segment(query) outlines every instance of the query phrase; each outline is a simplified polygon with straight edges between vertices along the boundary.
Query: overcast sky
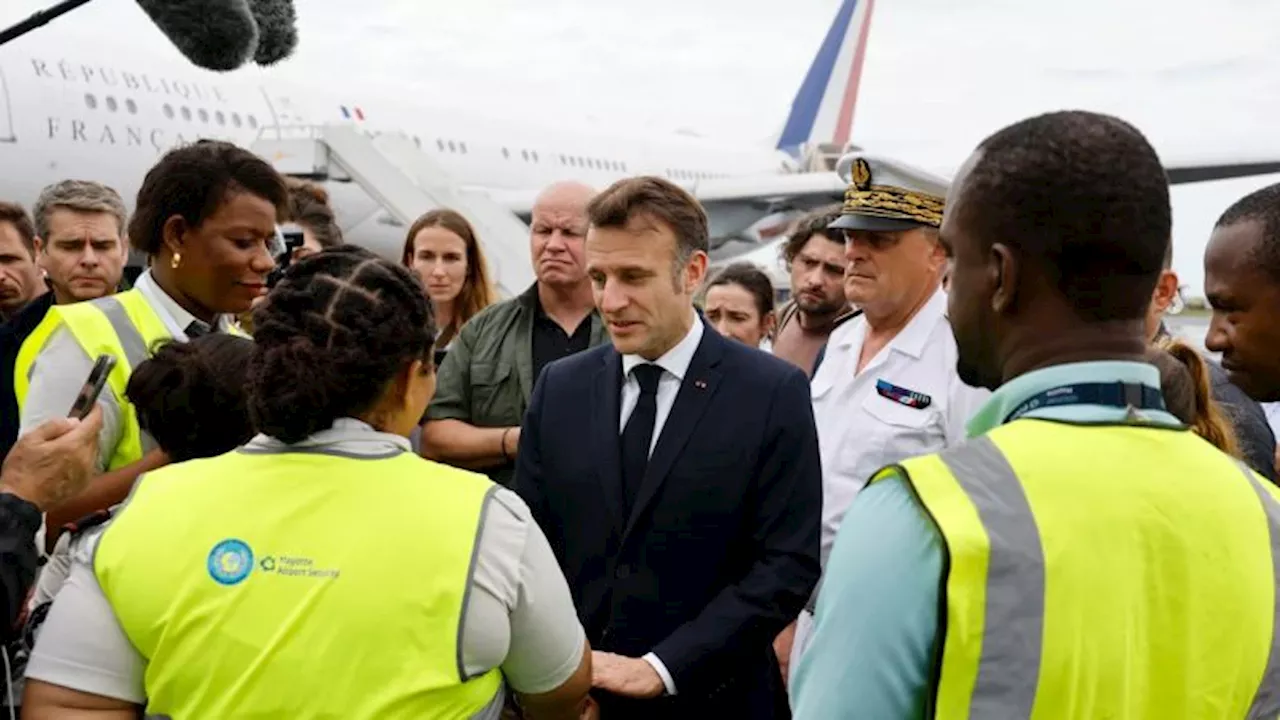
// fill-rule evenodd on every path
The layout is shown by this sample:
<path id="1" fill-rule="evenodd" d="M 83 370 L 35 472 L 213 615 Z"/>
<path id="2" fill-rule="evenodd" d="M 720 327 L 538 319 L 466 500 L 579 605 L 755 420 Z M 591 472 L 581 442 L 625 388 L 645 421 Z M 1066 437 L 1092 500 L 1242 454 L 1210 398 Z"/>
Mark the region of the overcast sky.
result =
<path id="1" fill-rule="evenodd" d="M 653 134 L 683 131 L 741 144 L 770 142 L 785 120 L 790 101 L 837 10 L 839 0 L 554 0 L 297 0 L 302 42 L 294 57 L 269 73 L 300 80 L 394 87 L 434 105 L 462 105 L 494 113 Z M 1280 136 L 1273 123 L 1280 107 L 1280 0 L 878 0 L 875 9 L 853 135 L 861 146 L 949 174 L 981 138 L 1005 124 L 1040 111 L 1076 107 L 1113 112 L 1137 124 L 1152 140 L 1167 163 L 1244 158 L 1280 158 Z M 1237 197 L 1278 178 L 1254 178 L 1175 190 L 1175 263 L 1187 283 L 1200 292 L 1202 243 L 1218 213 Z M 55 22 L 100 30 L 115 18 L 141 15 L 131 0 L 98 0 Z M 0 19 L 14 21 L 52 0 L 3 0 Z M 159 34 L 130 31 L 130 42 L 164 44 Z"/>

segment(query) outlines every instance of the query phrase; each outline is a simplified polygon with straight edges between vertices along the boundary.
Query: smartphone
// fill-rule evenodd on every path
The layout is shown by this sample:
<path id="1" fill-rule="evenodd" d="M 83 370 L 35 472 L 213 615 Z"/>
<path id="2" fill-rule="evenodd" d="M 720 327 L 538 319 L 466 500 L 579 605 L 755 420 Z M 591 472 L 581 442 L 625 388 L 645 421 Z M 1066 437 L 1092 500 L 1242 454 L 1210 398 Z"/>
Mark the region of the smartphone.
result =
<path id="1" fill-rule="evenodd" d="M 110 373 L 116 365 L 116 360 L 114 356 L 103 354 L 98 357 L 89 375 L 76 398 L 70 411 L 69 417 L 83 419 L 90 411 L 98 399 L 106 383 Z"/>

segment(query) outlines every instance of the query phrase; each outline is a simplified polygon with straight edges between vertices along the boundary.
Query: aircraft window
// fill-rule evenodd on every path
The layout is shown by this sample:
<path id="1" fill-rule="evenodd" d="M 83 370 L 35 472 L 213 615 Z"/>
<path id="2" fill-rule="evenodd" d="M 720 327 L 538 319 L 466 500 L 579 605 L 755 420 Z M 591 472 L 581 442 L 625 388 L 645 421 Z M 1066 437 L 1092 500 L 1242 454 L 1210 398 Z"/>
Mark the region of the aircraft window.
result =
<path id="1" fill-rule="evenodd" d="M 137 106 L 135 101 L 131 99 L 126 99 L 125 104 L 126 110 L 131 114 L 137 114 Z"/>
<path id="2" fill-rule="evenodd" d="M 216 123 L 221 126 L 226 124 L 226 119 L 224 113 L 221 111 L 216 111 L 215 116 Z"/>
<path id="3" fill-rule="evenodd" d="M 175 114 L 172 106 L 166 103 L 163 107 L 164 116 L 168 119 L 173 119 Z"/>
<path id="4" fill-rule="evenodd" d="M 446 146 L 445 145 L 443 140 L 441 139 L 437 139 L 437 144 L 439 151 L 443 152 L 444 151 Z"/>
<path id="5" fill-rule="evenodd" d="M 522 150 L 522 158 L 525 162 L 529 160 L 529 155 L 527 150 Z"/>
<path id="6" fill-rule="evenodd" d="M 97 101 L 95 96 L 86 92 L 85 96 L 85 100 L 86 104 L 89 109 L 96 109 L 97 105 Z"/>
<path id="7" fill-rule="evenodd" d="M 448 144 L 448 148 L 450 152 L 456 152 L 456 145 L 454 141 L 449 141 Z"/>
<path id="8" fill-rule="evenodd" d="M 508 148 L 503 147 L 502 152 L 504 159 L 508 159 L 510 158 L 510 154 Z"/>
<path id="9" fill-rule="evenodd" d="M 536 151 L 532 151 L 532 158 L 535 163 L 540 161 L 539 160 L 538 155 Z"/>
<path id="10" fill-rule="evenodd" d="M 255 129 L 258 127 L 258 123 L 256 119 L 253 115 L 247 115 L 247 121 L 248 125 L 251 129 Z"/>
<path id="11" fill-rule="evenodd" d="M 205 109 L 202 108 L 198 110 L 198 114 L 199 118 L 202 123 L 208 123 L 209 119 L 209 112 Z"/>
<path id="12" fill-rule="evenodd" d="M 192 118 L 192 114 L 189 108 L 183 105 L 180 110 L 183 119 L 189 122 Z"/>
<path id="13" fill-rule="evenodd" d="M 421 141 L 420 137 L 416 136 L 414 136 L 414 142 L 416 147 L 421 148 Z"/>
<path id="14" fill-rule="evenodd" d="M 231 120 L 233 127 L 240 128 L 242 124 L 241 119 L 238 113 L 233 112 L 231 115 Z"/>
<path id="15" fill-rule="evenodd" d="M 106 108 L 111 112 L 115 112 L 118 108 L 118 104 L 116 100 L 113 96 L 107 96 L 105 100 Z"/>
<path id="16" fill-rule="evenodd" d="M 463 154 L 467 154 L 467 147 L 465 142 L 460 141 L 459 144 L 460 148 L 460 152 Z"/>

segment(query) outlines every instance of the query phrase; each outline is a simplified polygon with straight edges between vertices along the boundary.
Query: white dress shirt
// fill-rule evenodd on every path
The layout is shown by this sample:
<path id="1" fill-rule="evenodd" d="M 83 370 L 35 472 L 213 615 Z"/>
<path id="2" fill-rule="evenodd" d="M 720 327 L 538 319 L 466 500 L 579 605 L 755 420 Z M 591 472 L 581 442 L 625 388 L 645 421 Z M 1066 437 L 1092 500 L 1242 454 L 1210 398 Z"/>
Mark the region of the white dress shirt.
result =
<path id="1" fill-rule="evenodd" d="M 966 424 L 991 394 L 987 391 L 966 386 L 957 376 L 957 346 L 946 316 L 946 293 L 939 289 L 906 326 L 857 373 L 857 366 L 868 328 L 865 318 L 860 316 L 837 328 L 829 338 L 825 358 L 810 384 L 819 439 L 823 478 L 823 516 L 821 557 L 824 568 L 846 509 L 874 472 L 885 466 L 916 456 L 935 452 L 966 440 Z M 929 396 L 929 403 L 920 409 L 883 396 L 876 386 L 882 380 L 898 388 Z"/>
<path id="2" fill-rule="evenodd" d="M 695 312 L 692 324 L 684 338 L 666 353 L 651 363 L 660 366 L 663 370 L 656 393 L 656 410 L 655 425 L 649 449 L 651 455 L 673 406 L 681 385 L 703 336 L 704 328 L 702 320 Z M 641 391 L 639 382 L 630 372 L 636 366 L 651 362 L 637 355 L 622 355 L 623 383 L 620 402 L 619 435 L 623 432 L 627 422 L 638 403 Z M 653 668 L 661 678 L 668 694 L 675 695 L 676 689 L 673 678 L 663 662 L 651 651 L 643 657 Z"/>

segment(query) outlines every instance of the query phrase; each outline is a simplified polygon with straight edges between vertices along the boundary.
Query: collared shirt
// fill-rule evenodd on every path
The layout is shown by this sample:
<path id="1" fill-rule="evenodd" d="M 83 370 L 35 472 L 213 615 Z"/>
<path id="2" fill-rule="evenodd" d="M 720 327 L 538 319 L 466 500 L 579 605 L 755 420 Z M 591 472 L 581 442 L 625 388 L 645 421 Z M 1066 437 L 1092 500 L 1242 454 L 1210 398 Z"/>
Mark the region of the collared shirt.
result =
<path id="1" fill-rule="evenodd" d="M 535 283 L 519 296 L 487 307 L 468 321 L 458 332 L 439 367 L 436 390 L 426 414 L 426 422 L 455 419 L 477 427 L 497 427 L 520 426 L 537 378 L 534 372 L 533 336 L 538 304 L 538 287 Z M 598 311 L 593 307 L 588 316 L 588 345 L 594 347 L 609 341 Z M 484 471 L 497 483 L 510 486 L 514 473 L 514 462 L 507 462 Z"/>
<path id="2" fill-rule="evenodd" d="M 462 618 L 459 662 L 470 677 L 501 667 L 505 682 L 520 693 L 535 694 L 549 692 L 568 680 L 580 665 L 585 639 L 568 587 L 549 544 L 523 501 L 512 491 L 498 487 L 484 510 Z M 93 551 L 106 525 L 88 532 L 74 545 L 69 578 L 58 594 L 27 668 L 27 676 L 74 689 L 140 703 L 145 701 L 144 678 L 146 663 L 124 634 L 93 570 Z M 379 432 L 357 419 L 344 418 L 292 447 L 322 447 L 348 455 L 381 455 L 394 448 L 409 450 L 406 438 Z M 247 446 L 259 450 L 284 449 L 282 442 L 260 435 Z M 423 460 L 423 481 L 432 482 L 431 462 Z M 502 706 L 500 701 L 482 717 L 497 717 Z M 394 592 L 390 589 L 369 588 L 370 592 Z"/>
<path id="3" fill-rule="evenodd" d="M 869 327 L 865 317 L 857 317 L 839 326 L 830 336 L 824 360 L 810 382 L 823 471 L 823 518 L 821 555 L 824 566 L 848 506 L 877 469 L 910 457 L 934 452 L 963 441 L 965 424 L 990 395 L 989 391 L 973 388 L 961 382 L 956 372 L 957 348 L 946 314 L 946 295 L 940 288 L 899 333 L 858 372 L 857 365 Z M 894 389 L 879 389 L 880 383 L 929 397 L 924 407 L 914 407 L 892 398 Z"/>
<path id="4" fill-rule="evenodd" d="M 655 425 L 649 449 L 651 455 L 673 407 L 681 385 L 700 343 L 705 330 L 702 318 L 696 311 L 692 311 L 693 322 L 682 340 L 652 363 L 664 369 L 656 393 L 656 408 Z M 630 373 L 636 366 L 651 362 L 637 355 L 622 355 L 623 383 L 620 400 L 619 434 L 623 432 L 628 420 L 638 404 L 641 391 L 639 381 Z M 673 677 L 661 659 L 651 651 L 643 657 L 661 678 L 668 694 L 677 694 Z"/>
<path id="5" fill-rule="evenodd" d="M 33 364 L 29 391 L 21 413 L 19 436 L 48 419 L 66 416 L 86 378 L 92 370 L 94 360 L 65 328 L 59 328 L 52 333 Z M 157 284 L 149 270 L 139 276 L 134 286 L 148 302 L 175 340 L 187 341 L 186 329 L 196 318 L 184 309 Z M 99 436 L 96 472 L 102 473 L 114 452 L 123 431 L 123 421 L 119 399 L 108 384 L 98 398 L 103 411 L 103 426 Z M 224 331 L 233 325 L 230 316 L 218 317 L 217 325 Z"/>
<path id="6" fill-rule="evenodd" d="M 944 548 L 942 538 L 904 478 L 896 475 L 877 482 L 851 504 L 831 555 L 814 622 L 813 637 L 799 662 L 791 692 L 796 719 L 844 717 L 921 718 L 934 689 L 930 685 L 939 625 L 939 593 L 944 574 Z M 1004 384 L 969 422 L 968 435 L 976 438 L 1003 423 L 1010 412 L 1035 395 L 1063 385 L 1098 382 L 1130 382 L 1160 389 L 1159 373 L 1153 365 L 1130 362 L 1090 362 L 1054 366 L 1029 373 Z M 1125 421 L 1128 409 L 1108 406 L 1066 405 L 1033 409 L 1024 417 L 1100 423 Z M 1151 423 L 1178 425 L 1177 419 L 1164 411 L 1141 411 L 1138 416 Z"/>
<path id="7" fill-rule="evenodd" d="M 651 455 L 659 437 L 672 408 L 681 385 L 703 336 L 704 328 L 702 319 L 695 313 L 693 322 L 682 340 L 652 363 L 663 369 L 656 395 L 656 419 L 649 450 Z M 638 380 L 630 373 L 636 366 L 651 362 L 637 355 L 622 355 L 623 382 L 620 400 L 619 434 L 624 430 L 627 422 L 639 401 L 641 389 Z"/>
<path id="8" fill-rule="evenodd" d="M 545 313 L 535 294 L 536 307 L 531 339 L 532 351 L 533 375 L 535 381 L 545 366 L 550 363 L 588 349 L 591 344 L 592 329 L 591 314 L 584 316 L 572 333 L 566 332 L 562 326 Z"/>

